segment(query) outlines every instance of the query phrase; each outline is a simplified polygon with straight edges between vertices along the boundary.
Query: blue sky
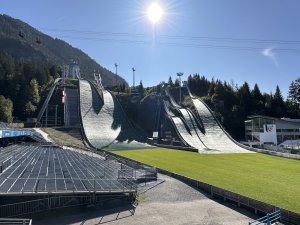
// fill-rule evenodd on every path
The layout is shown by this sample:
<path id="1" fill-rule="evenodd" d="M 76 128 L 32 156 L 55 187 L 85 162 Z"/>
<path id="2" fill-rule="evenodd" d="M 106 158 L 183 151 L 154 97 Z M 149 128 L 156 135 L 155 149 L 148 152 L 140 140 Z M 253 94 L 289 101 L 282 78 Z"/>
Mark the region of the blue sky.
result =
<path id="1" fill-rule="evenodd" d="M 64 40 L 76 47 L 81 49 L 103 66 L 115 72 L 114 62 L 118 64 L 118 73 L 132 84 L 132 67 L 136 67 L 136 82 L 142 80 L 145 86 L 150 86 L 162 81 L 167 81 L 170 75 L 174 80 L 177 72 L 184 72 L 184 80 L 190 74 L 198 73 L 210 79 L 214 77 L 221 80 L 232 81 L 240 85 L 246 80 L 252 88 L 256 82 L 263 92 L 274 92 L 277 83 L 286 97 L 290 82 L 300 76 L 300 1 L 294 0 L 243 0 L 157 0 L 163 9 L 164 13 L 161 21 L 154 27 L 145 14 L 148 7 L 154 0 L 25 0 L 0 0 L 0 12 L 22 20 L 45 33 Z"/>

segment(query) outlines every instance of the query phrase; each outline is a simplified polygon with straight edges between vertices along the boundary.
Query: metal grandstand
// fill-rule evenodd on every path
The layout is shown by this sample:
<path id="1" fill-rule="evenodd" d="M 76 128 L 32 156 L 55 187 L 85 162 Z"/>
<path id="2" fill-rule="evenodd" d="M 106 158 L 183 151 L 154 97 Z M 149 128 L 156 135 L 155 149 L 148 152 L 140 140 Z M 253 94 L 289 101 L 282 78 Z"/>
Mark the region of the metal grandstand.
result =
<path id="1" fill-rule="evenodd" d="M 64 193 L 109 192 L 136 192 L 136 185 L 133 179 L 124 175 L 120 164 L 109 160 L 105 161 L 99 157 L 96 157 L 90 154 L 84 154 L 70 150 L 52 146 L 48 147 L 35 146 L 30 145 L 28 146 L 14 146 L 7 149 L 0 153 L 0 161 L 2 169 L 0 176 L 0 195 L 36 194 L 53 193 Z"/>
<path id="2" fill-rule="evenodd" d="M 14 145 L 0 149 L 0 217 L 14 216 L 38 212 L 51 209 L 77 205 L 94 204 L 104 199 L 111 198 L 108 196 L 119 197 L 134 197 L 137 192 L 137 180 L 135 177 L 134 169 L 117 161 L 116 159 L 107 159 L 95 153 L 71 148 L 64 148 L 52 145 L 28 144 Z"/>

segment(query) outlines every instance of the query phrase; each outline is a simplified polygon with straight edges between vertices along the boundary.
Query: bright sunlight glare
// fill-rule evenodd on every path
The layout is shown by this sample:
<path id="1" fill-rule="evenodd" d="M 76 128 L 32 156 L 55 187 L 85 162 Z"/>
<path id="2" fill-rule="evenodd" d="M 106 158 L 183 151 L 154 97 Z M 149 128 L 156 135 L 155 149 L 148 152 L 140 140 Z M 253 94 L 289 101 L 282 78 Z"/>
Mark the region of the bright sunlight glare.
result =
<path id="1" fill-rule="evenodd" d="M 148 17 L 151 22 L 155 24 L 156 23 L 160 21 L 163 13 L 163 11 L 159 4 L 156 2 L 155 2 L 151 4 L 148 9 L 147 12 Z"/>

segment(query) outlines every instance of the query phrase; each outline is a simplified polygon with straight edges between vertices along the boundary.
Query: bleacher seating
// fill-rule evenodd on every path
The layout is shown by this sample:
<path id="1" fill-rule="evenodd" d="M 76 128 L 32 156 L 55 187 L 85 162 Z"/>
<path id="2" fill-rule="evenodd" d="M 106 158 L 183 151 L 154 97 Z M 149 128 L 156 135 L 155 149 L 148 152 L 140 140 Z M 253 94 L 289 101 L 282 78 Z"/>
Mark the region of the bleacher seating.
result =
<path id="1" fill-rule="evenodd" d="M 24 149 L 26 150 L 26 146 L 23 147 L 25 148 L 20 149 L 19 149 L 17 145 L 12 145 L 10 146 L 5 148 L 1 148 L 0 151 L 0 174 L 4 172 L 6 168 L 7 168 L 16 161 L 20 158 L 27 154 L 25 150 L 24 152 Z"/>
<path id="2" fill-rule="evenodd" d="M 94 192 L 132 192 L 136 191 L 136 185 L 133 178 L 119 178 L 121 167 L 119 163 L 114 161 L 101 159 L 100 157 L 96 157 L 90 153 L 83 154 L 83 153 L 53 146 L 46 147 L 35 145 L 18 145 L 4 150 L 0 155 L 1 159 L 8 159 L 8 152 L 15 157 L 14 161 L 0 174 L 0 194 L 5 195 L 5 194 L 36 193 L 58 193 L 73 192 L 77 193 Z"/>

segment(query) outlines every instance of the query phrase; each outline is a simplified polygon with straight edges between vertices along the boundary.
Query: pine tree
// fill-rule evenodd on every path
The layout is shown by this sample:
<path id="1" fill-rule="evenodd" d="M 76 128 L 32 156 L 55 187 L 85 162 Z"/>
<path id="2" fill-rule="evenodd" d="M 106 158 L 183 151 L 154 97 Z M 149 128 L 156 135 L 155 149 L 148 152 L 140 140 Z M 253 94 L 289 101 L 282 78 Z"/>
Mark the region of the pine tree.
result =
<path id="1" fill-rule="evenodd" d="M 11 123 L 13 119 L 12 115 L 13 111 L 13 102 L 8 98 L 3 97 L 5 96 L 0 95 L 0 121 L 7 122 L 7 123 Z"/>
<path id="2" fill-rule="evenodd" d="M 36 110 L 36 106 L 35 106 L 30 102 L 32 101 L 30 101 L 26 103 L 25 108 L 25 115 L 28 116 L 33 116 Z"/>
<path id="3" fill-rule="evenodd" d="M 180 82 L 178 78 L 176 78 L 174 83 L 174 87 L 179 87 L 180 86 Z"/>
<path id="4" fill-rule="evenodd" d="M 300 78 L 299 78 L 294 81 L 292 81 L 291 85 L 289 87 L 288 100 L 291 104 L 298 105 L 300 104 Z"/>
<path id="5" fill-rule="evenodd" d="M 252 109 L 254 114 L 263 114 L 264 104 L 264 99 L 257 84 L 255 84 L 253 90 L 251 91 L 252 103 Z"/>
<path id="6" fill-rule="evenodd" d="M 144 94 L 144 89 L 142 81 L 140 81 L 140 83 L 138 87 L 138 91 L 142 97 Z"/>
<path id="7" fill-rule="evenodd" d="M 253 99 L 260 101 L 264 100 L 263 99 L 263 97 L 257 84 L 257 82 L 254 86 L 253 90 L 251 91 L 251 95 Z"/>
<path id="8" fill-rule="evenodd" d="M 30 97 L 29 97 L 31 102 L 33 103 L 31 104 L 37 105 L 39 103 L 40 99 L 39 91 L 39 87 L 38 83 L 36 79 L 32 79 L 30 82 Z"/>
<path id="9" fill-rule="evenodd" d="M 171 76 L 169 76 L 168 84 L 171 88 L 172 87 L 174 86 Z"/>
<path id="10" fill-rule="evenodd" d="M 282 94 L 281 93 L 281 92 L 278 85 L 277 84 L 276 89 L 275 94 L 274 94 L 272 102 L 272 109 L 274 110 L 273 112 L 275 117 L 283 117 L 285 115 L 286 109 Z"/>
<path id="11" fill-rule="evenodd" d="M 245 82 L 240 88 L 238 91 L 237 95 L 238 95 L 240 103 L 240 107 L 241 105 L 244 109 L 246 114 L 249 115 L 251 113 L 252 109 L 251 98 L 249 86 L 247 82 Z"/>

